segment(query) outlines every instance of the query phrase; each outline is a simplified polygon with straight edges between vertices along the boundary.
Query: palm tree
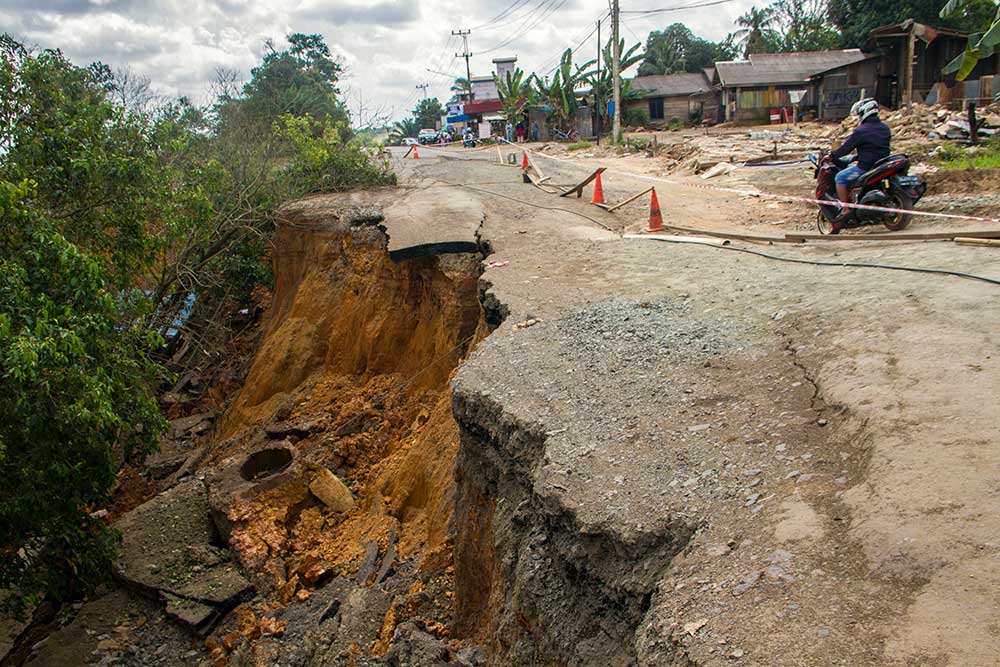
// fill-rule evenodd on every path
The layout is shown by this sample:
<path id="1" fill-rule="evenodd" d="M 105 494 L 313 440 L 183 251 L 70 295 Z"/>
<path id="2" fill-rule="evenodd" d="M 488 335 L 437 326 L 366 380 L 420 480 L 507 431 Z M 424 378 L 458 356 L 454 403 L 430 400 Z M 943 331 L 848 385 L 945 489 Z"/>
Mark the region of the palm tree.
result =
<path id="1" fill-rule="evenodd" d="M 753 6 L 749 11 L 737 19 L 737 24 L 742 27 L 733 35 L 744 48 L 744 58 L 753 53 L 765 53 L 773 50 L 774 45 L 781 41 L 776 32 L 771 26 L 775 23 L 776 16 L 772 7 L 766 7 L 759 10 Z"/>
<path id="2" fill-rule="evenodd" d="M 399 145 L 403 138 L 416 136 L 420 129 L 418 121 L 414 118 L 407 118 L 393 124 L 389 132 L 388 140 L 391 145 Z"/>

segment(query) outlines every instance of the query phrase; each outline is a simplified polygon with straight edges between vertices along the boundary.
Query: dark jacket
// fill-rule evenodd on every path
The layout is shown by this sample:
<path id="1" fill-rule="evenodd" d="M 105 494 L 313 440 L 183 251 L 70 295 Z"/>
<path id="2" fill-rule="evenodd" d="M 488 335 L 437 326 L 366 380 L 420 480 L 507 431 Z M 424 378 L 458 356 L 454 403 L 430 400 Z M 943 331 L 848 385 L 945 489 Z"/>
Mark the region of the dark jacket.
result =
<path id="1" fill-rule="evenodd" d="M 865 120 L 862 124 L 858 126 L 844 144 L 830 153 L 830 157 L 837 158 L 844 157 L 856 149 L 858 154 L 858 165 L 861 169 L 866 171 L 872 168 L 876 162 L 890 155 L 891 137 L 891 129 L 878 118 L 873 116 Z"/>

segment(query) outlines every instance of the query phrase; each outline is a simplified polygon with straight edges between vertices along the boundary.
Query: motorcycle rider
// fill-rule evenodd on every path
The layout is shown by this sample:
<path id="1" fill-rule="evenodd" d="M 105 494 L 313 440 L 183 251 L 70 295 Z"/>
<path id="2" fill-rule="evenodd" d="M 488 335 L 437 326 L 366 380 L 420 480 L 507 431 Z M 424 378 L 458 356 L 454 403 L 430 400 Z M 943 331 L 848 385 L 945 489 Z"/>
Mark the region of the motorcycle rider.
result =
<path id="1" fill-rule="evenodd" d="M 858 118 L 859 125 L 845 142 L 828 155 L 834 159 L 841 158 L 857 150 L 857 163 L 839 171 L 835 178 L 838 196 L 841 201 L 848 202 L 851 187 L 863 173 L 873 168 L 876 163 L 890 154 L 891 138 L 891 128 L 879 119 L 879 104 L 874 98 L 865 98 L 852 105 L 851 114 Z M 838 218 L 838 222 L 849 215 L 849 209 L 843 209 Z"/>

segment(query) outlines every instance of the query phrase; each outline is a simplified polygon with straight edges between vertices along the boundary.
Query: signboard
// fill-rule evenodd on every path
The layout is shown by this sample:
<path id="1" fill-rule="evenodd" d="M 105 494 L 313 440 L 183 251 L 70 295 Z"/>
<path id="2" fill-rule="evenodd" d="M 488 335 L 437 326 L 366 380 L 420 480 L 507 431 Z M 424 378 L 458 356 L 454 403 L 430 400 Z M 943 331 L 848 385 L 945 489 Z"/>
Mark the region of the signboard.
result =
<path id="1" fill-rule="evenodd" d="M 479 124 L 479 139 L 485 139 L 490 138 L 491 134 L 491 126 L 489 122 L 483 122 Z"/>
<path id="2" fill-rule="evenodd" d="M 793 105 L 795 104 L 799 104 L 809 91 L 805 90 L 789 90 L 788 92 L 790 101 Z"/>
<path id="3" fill-rule="evenodd" d="M 614 115 L 614 101 L 610 99 L 607 103 L 607 114 L 610 116 Z"/>
<path id="4" fill-rule="evenodd" d="M 447 105 L 447 115 L 452 116 L 459 116 L 464 114 L 464 103 L 453 103 Z"/>

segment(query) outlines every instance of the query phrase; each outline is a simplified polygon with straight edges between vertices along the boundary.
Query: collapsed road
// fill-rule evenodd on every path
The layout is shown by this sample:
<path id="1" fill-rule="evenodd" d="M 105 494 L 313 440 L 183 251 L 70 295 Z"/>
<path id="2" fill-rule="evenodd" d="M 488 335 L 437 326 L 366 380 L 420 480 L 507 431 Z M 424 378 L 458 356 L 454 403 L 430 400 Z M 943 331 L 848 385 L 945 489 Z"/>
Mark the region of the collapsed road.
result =
<path id="1" fill-rule="evenodd" d="M 121 521 L 142 522 L 143 531 L 126 531 L 120 578 L 155 602 L 121 602 L 122 590 L 87 604 L 32 655 L 34 664 L 67 665 L 84 650 L 106 664 L 333 665 L 986 665 L 1000 652 L 996 597 L 1000 576 L 997 415 L 987 403 L 998 392 L 995 287 L 949 277 L 780 263 L 721 249 L 622 239 L 646 224 L 635 206 L 611 215 L 572 197 L 555 201 L 482 153 L 424 151 L 420 160 L 398 161 L 400 189 L 315 198 L 291 206 L 275 240 L 275 290 L 247 376 L 220 415 L 177 423 L 177 440 L 158 455 L 159 494 Z M 796 257 L 941 267 L 998 276 L 1000 264 L 991 250 L 922 242 L 860 247 L 781 247 Z M 747 204 L 733 197 L 671 187 L 659 193 L 666 218 L 688 227 L 740 224 Z M 189 543 L 169 558 L 150 555 L 169 528 Z M 642 186 L 609 174 L 605 192 L 619 200 Z M 162 609 L 196 633 L 177 635 L 176 625 L 141 622 Z M 579 179 L 570 166 L 545 167 L 557 182 Z"/>

